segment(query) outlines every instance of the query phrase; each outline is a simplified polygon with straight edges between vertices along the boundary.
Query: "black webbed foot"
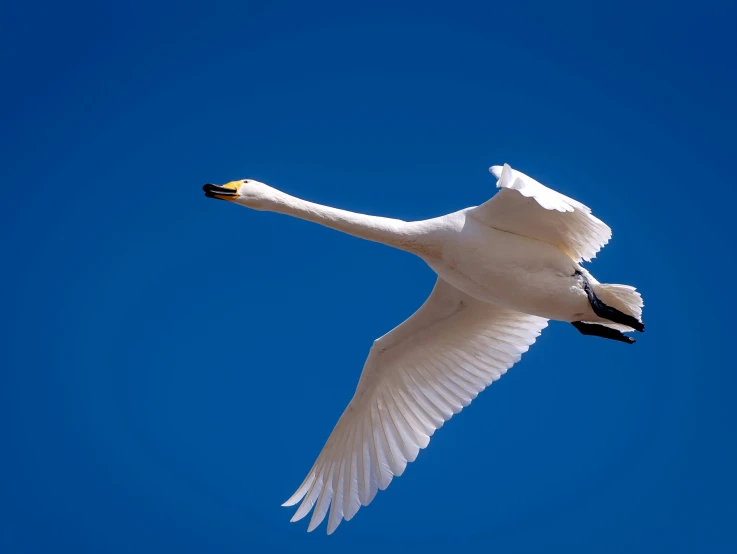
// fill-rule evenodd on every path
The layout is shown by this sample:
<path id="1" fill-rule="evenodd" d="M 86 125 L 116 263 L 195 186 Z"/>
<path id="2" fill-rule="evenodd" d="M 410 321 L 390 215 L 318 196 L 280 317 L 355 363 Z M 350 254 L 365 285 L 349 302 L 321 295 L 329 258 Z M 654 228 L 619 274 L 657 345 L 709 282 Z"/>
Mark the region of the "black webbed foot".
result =
<path id="1" fill-rule="evenodd" d="M 589 283 L 588 279 L 579 272 L 575 272 L 583 279 L 583 286 L 593 310 L 596 315 L 607 320 L 630 327 L 640 332 L 644 332 L 644 324 L 634 317 L 608 305 L 601 301 L 595 294 Z"/>
<path id="2" fill-rule="evenodd" d="M 625 335 L 619 331 L 602 325 L 577 321 L 571 323 L 582 335 L 597 336 L 630 344 L 636 343 L 634 339 Z"/>

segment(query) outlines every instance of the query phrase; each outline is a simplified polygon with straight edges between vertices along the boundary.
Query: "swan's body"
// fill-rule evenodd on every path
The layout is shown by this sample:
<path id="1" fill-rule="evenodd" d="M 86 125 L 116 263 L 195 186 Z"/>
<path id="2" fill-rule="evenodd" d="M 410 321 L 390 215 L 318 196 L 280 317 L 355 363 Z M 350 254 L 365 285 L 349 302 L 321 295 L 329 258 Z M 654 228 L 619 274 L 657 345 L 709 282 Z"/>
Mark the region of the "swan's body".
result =
<path id="1" fill-rule="evenodd" d="M 581 332 L 633 343 L 619 331 L 641 330 L 641 296 L 629 285 L 600 285 L 579 263 L 592 258 L 610 239 L 611 230 L 585 206 L 550 189 L 506 165 L 491 168 L 502 191 L 482 205 L 424 221 L 410 222 L 351 213 L 298 199 L 253 180 L 235 181 L 223 186 L 205 185 L 206 195 L 239 203 L 256 209 L 276 211 L 313 221 L 366 239 L 381 242 L 419 255 L 439 276 L 427 302 L 405 322 L 373 343 L 355 394 L 303 484 L 284 505 L 302 503 L 292 520 L 299 520 L 315 507 L 309 530 L 316 528 L 330 510 L 327 532 L 332 533 L 342 519 L 351 519 L 361 505 L 367 505 L 379 489 L 384 489 L 427 444 L 433 432 L 520 359 L 550 319 L 573 323 Z"/>
<path id="2" fill-rule="evenodd" d="M 570 322 L 579 320 L 598 321 L 575 274 L 581 267 L 559 248 L 543 242 L 489 227 L 473 217 L 470 210 L 445 216 L 443 234 L 448 234 L 437 256 L 422 257 L 434 271 L 448 283 L 476 299 L 510 309 L 550 319 Z"/>

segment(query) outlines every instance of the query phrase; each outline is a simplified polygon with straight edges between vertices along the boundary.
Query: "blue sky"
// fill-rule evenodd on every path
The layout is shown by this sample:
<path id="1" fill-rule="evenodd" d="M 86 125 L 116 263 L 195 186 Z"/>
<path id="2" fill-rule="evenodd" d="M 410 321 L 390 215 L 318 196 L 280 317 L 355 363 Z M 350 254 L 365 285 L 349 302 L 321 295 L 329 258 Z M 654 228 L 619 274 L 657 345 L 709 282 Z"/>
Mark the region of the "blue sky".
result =
<path id="1" fill-rule="evenodd" d="M 736 552 L 737 464 L 732 280 L 735 129 L 737 122 L 737 9 L 734 2 L 562 3 L 357 3 L 220 2 L 40 3 L 7 2 L 0 9 L 0 157 L 3 302 L 0 341 L 0 551 L 11 553 L 379 552 L 487 550 L 501 553 Z M 421 261 L 404 253 L 275 214 L 253 212 L 203 198 L 201 184 L 251 177 L 313 201 L 367 213 L 412 220 L 431 217 L 483 202 L 495 192 L 488 166 L 504 162 L 591 206 L 614 230 L 614 238 L 589 267 L 601 281 L 635 284 L 644 294 L 647 331 L 633 347 L 580 335 L 568 325 L 552 323 L 518 365 L 439 431 L 406 473 L 331 537 L 288 522 L 293 511 L 279 507 L 304 477 L 353 391 L 371 342 L 410 315 L 430 292 L 435 276 Z"/>

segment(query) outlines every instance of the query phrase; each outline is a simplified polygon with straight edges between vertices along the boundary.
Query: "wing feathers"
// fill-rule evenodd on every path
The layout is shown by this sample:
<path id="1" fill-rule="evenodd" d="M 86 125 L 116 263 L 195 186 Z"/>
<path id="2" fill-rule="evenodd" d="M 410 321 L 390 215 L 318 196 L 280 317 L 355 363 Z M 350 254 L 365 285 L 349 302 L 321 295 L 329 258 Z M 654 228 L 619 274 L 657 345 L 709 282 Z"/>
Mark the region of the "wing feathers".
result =
<path id="1" fill-rule="evenodd" d="M 489 169 L 498 178 L 497 187 L 502 190 L 483 204 L 469 211 L 469 215 L 494 228 L 549 243 L 560 248 L 577 262 L 590 260 L 611 239 L 611 228 L 591 214 L 591 209 L 577 201 L 546 187 L 537 181 L 505 164 L 503 167 L 495 166 Z"/>
<path id="2" fill-rule="evenodd" d="M 292 506 L 302 501 L 291 521 L 298 521 L 314 510 L 307 530 L 312 531 L 327 517 L 327 531 L 332 534 L 343 519 L 352 520 L 360 507 L 370 504 L 379 489 L 384 490 L 395 476 L 399 476 L 428 444 L 434 432 L 516 362 L 535 340 L 548 322 L 544 319 L 507 310 L 466 297 L 440 279 L 427 302 L 407 321 L 377 341 L 369 354 L 354 397 L 337 423 L 309 474 L 285 506 Z"/>

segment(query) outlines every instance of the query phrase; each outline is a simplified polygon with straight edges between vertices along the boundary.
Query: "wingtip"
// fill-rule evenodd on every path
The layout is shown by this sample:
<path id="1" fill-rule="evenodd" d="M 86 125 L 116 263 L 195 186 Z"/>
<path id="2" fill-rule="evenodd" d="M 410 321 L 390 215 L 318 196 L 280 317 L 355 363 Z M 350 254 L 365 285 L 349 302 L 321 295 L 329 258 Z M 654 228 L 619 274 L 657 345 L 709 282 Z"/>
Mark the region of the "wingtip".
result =
<path id="1" fill-rule="evenodd" d="M 503 166 L 495 165 L 496 166 L 491 166 L 488 171 L 498 179 L 501 175 L 503 170 Z"/>
<path id="2" fill-rule="evenodd" d="M 285 507 L 290 507 L 295 505 L 301 501 L 304 496 L 304 493 L 300 494 L 300 493 L 299 489 L 297 492 L 288 499 L 280 506 Z"/>
<path id="3" fill-rule="evenodd" d="M 289 507 L 295 505 L 301 501 L 305 496 L 307 494 L 308 490 L 314 481 L 314 473 L 311 471 L 300 486 L 291 497 L 284 502 L 281 506 L 285 507 Z"/>
<path id="4" fill-rule="evenodd" d="M 496 178 L 497 176 L 497 188 L 504 188 L 521 189 L 523 183 L 520 179 L 515 177 L 514 172 L 510 166 L 506 163 L 502 166 L 493 166 L 489 169 Z M 518 181 L 520 185 L 517 185 Z"/>
<path id="5" fill-rule="evenodd" d="M 310 533 L 316 529 L 322 521 L 322 518 L 320 521 L 316 522 L 311 521 L 308 527 L 307 532 Z"/>

